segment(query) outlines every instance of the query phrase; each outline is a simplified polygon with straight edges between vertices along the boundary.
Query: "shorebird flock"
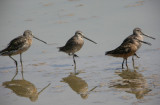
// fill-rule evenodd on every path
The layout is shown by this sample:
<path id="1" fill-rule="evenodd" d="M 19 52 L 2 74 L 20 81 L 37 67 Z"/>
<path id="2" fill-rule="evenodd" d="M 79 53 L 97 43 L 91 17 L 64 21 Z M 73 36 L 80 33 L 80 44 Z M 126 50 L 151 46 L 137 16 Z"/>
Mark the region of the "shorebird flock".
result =
<path id="1" fill-rule="evenodd" d="M 142 43 L 146 44 L 151 45 L 151 43 L 143 41 L 143 36 L 145 36 L 152 39 L 156 39 L 155 38 L 148 35 L 144 34 L 140 28 L 136 28 L 133 30 L 133 34 L 129 36 L 125 39 L 124 40 L 120 46 L 113 50 L 105 52 L 105 55 L 116 57 L 120 57 L 123 58 L 122 67 L 123 70 L 124 68 L 124 63 L 126 60 L 126 66 L 128 70 L 127 58 L 131 56 L 132 56 L 132 60 L 133 66 L 134 68 L 134 57 L 135 55 L 138 59 L 139 57 L 136 53 L 139 48 L 141 47 Z M 3 56 L 8 56 L 15 62 L 16 66 L 16 70 L 18 73 L 18 64 L 17 62 L 12 56 L 20 54 L 20 61 L 22 70 L 23 72 L 22 54 L 24 52 L 28 50 L 32 44 L 32 39 L 34 38 L 46 44 L 48 43 L 34 36 L 30 30 L 25 30 L 27 31 L 24 31 L 23 35 L 19 36 L 12 40 L 10 42 L 6 48 L 0 51 L 0 55 Z M 80 31 L 76 31 L 74 36 L 73 36 L 68 40 L 64 46 L 58 48 L 60 52 L 64 52 L 70 56 L 73 56 L 74 68 L 76 71 L 76 64 L 75 57 L 77 57 L 79 56 L 74 53 L 78 52 L 81 49 L 84 43 L 84 39 L 86 39 L 94 43 L 94 44 L 98 44 L 96 42 L 88 38 Z"/>

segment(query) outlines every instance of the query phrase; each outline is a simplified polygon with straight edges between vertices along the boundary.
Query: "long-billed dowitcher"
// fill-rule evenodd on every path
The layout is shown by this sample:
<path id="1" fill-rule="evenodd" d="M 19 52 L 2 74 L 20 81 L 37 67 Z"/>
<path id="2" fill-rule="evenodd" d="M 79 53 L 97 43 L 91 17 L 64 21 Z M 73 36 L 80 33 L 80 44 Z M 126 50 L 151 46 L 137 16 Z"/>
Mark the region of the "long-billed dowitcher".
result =
<path id="1" fill-rule="evenodd" d="M 76 65 L 75 58 L 74 57 L 78 57 L 75 53 L 81 49 L 84 43 L 83 37 L 84 38 L 96 44 L 97 44 L 97 43 L 86 37 L 84 35 L 81 31 L 76 31 L 74 36 L 69 39 L 65 45 L 66 46 L 60 47 L 59 46 L 59 51 L 62 52 L 64 52 L 68 54 L 68 55 L 72 55 L 73 56 L 73 61 L 75 66 L 74 66 L 76 70 Z"/>
<path id="2" fill-rule="evenodd" d="M 134 65 L 134 59 L 133 57 L 135 56 L 139 57 L 136 55 L 136 51 L 140 48 L 142 43 L 146 44 L 151 45 L 150 43 L 146 42 L 143 41 L 143 36 L 150 37 L 148 38 L 156 39 L 152 37 L 144 34 L 141 30 L 140 28 L 136 28 L 133 30 L 133 34 L 127 37 L 120 46 L 113 50 L 109 51 L 108 51 L 104 54 L 107 55 L 115 57 L 122 57 L 123 59 L 122 65 L 122 69 L 124 68 L 123 66 L 125 60 L 126 62 L 126 67 L 128 68 L 127 62 L 127 58 L 130 56 L 132 56 L 132 57 L 133 67 Z"/>
<path id="3" fill-rule="evenodd" d="M 32 43 L 32 38 L 34 38 L 38 40 L 43 42 L 43 43 L 47 44 L 47 43 L 43 41 L 32 35 L 32 32 L 29 30 L 25 30 L 27 31 L 24 31 L 23 35 L 19 36 L 12 40 L 11 41 L 8 45 L 7 48 L 4 49 L 0 51 L 0 55 L 5 56 L 9 56 L 13 61 L 14 59 L 14 61 L 16 65 L 16 69 L 18 72 L 18 64 L 16 60 L 11 56 L 15 55 L 20 54 L 20 60 L 22 69 L 23 71 L 22 57 L 22 53 L 29 49 Z"/>

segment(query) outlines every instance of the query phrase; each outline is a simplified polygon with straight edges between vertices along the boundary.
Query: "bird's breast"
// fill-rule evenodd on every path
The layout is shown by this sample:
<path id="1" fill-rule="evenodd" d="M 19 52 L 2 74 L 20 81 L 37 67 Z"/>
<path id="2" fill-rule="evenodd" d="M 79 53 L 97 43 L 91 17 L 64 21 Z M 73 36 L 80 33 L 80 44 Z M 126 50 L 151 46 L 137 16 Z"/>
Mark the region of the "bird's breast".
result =
<path id="1" fill-rule="evenodd" d="M 32 38 L 28 38 L 27 41 L 28 45 L 31 46 L 32 42 Z"/>
<path id="2" fill-rule="evenodd" d="M 82 47 L 84 43 L 84 40 L 82 39 L 78 39 L 77 41 L 76 39 L 76 44 L 77 50 L 80 50 Z"/>
<path id="3" fill-rule="evenodd" d="M 80 50 L 82 47 L 84 43 L 83 39 L 76 39 L 74 42 L 74 44 L 71 49 L 72 51 L 70 52 L 74 53 Z"/>
<path id="4" fill-rule="evenodd" d="M 76 40 L 76 42 L 78 45 L 82 45 L 83 47 L 84 41 L 82 38 L 80 38 Z"/>
<path id="5" fill-rule="evenodd" d="M 135 46 L 137 46 L 137 50 L 141 47 L 142 43 L 136 40 L 134 42 Z M 143 41 L 143 36 L 141 35 L 139 35 L 135 38 L 141 41 Z"/>
<path id="6" fill-rule="evenodd" d="M 26 41 L 20 49 L 19 47 L 19 51 L 18 49 L 17 54 L 22 53 L 28 50 L 30 47 L 32 43 L 32 39 L 30 38 L 25 39 Z"/>

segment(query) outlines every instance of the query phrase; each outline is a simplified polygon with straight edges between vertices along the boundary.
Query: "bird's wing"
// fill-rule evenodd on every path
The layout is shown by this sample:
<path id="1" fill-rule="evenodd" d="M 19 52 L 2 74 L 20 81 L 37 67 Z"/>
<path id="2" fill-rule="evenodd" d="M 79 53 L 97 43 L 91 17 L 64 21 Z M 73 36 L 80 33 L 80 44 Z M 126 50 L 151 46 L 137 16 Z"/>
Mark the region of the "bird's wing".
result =
<path id="1" fill-rule="evenodd" d="M 117 54 L 126 54 L 130 52 L 131 52 L 131 47 L 134 42 L 133 41 L 133 37 L 135 36 L 131 35 L 129 36 L 125 39 L 124 40 L 120 46 L 113 50 L 108 53 Z"/>
<path id="2" fill-rule="evenodd" d="M 10 50 L 17 50 L 23 46 L 26 42 L 27 40 L 22 36 L 20 36 L 14 39 L 9 43 L 7 48 L 5 49 Z"/>
<path id="3" fill-rule="evenodd" d="M 131 47 L 128 45 L 121 45 L 115 49 L 111 51 L 106 52 L 109 54 L 126 54 L 131 52 Z"/>
<path id="4" fill-rule="evenodd" d="M 133 35 L 128 36 L 125 40 L 124 40 L 120 46 L 113 50 L 106 52 L 106 54 L 118 54 L 116 55 L 121 54 L 126 54 L 131 53 L 134 49 L 135 51 L 134 45 L 133 47 L 134 43 L 134 39 L 135 41 L 134 37 L 136 36 Z"/>
<path id="5" fill-rule="evenodd" d="M 131 35 L 129 36 L 125 39 L 124 40 L 121 45 L 121 46 L 131 43 L 133 43 L 134 35 Z"/>
<path id="6" fill-rule="evenodd" d="M 69 39 L 65 45 L 65 48 L 67 49 L 74 48 L 71 46 L 74 46 L 76 44 L 75 39 L 74 37 L 73 37 Z"/>
<path id="7" fill-rule="evenodd" d="M 125 44 L 127 45 L 120 46 L 118 47 L 116 51 L 118 52 L 116 53 L 122 54 L 126 54 L 131 52 L 131 45 L 129 44 Z"/>

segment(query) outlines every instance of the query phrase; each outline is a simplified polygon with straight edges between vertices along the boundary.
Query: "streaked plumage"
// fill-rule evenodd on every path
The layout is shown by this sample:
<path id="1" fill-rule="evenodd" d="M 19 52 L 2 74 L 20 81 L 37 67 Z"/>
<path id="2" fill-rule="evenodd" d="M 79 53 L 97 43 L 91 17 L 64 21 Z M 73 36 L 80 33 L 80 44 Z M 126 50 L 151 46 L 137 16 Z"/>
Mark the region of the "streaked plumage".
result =
<path id="1" fill-rule="evenodd" d="M 3 49 L 5 50 L 0 51 L 0 54 L 4 56 L 10 56 L 19 54 L 25 52 L 27 50 L 28 50 L 32 43 L 32 37 L 33 39 L 32 32 L 28 30 L 24 32 L 23 36 L 20 36 L 14 39 L 8 44 L 7 48 Z"/>
<path id="2" fill-rule="evenodd" d="M 11 57 L 14 55 L 20 54 L 20 60 L 22 69 L 23 71 L 22 59 L 21 54 L 22 56 L 22 53 L 29 49 L 32 43 L 32 38 L 34 38 L 43 42 L 46 44 L 47 44 L 47 43 L 39 39 L 32 35 L 32 32 L 29 30 L 25 30 L 27 31 L 24 31 L 23 35 L 19 36 L 12 40 L 11 41 L 6 48 L 0 51 L 0 55 L 4 56 L 8 56 L 15 62 L 17 71 L 18 71 L 18 65 L 17 61 L 13 58 Z"/>
<path id="3" fill-rule="evenodd" d="M 107 55 L 115 57 L 121 57 L 123 58 L 122 67 L 123 69 L 123 64 L 126 59 L 126 65 L 128 69 L 127 60 L 127 58 L 131 56 L 132 56 L 133 64 L 134 66 L 134 59 L 133 57 L 134 55 L 138 57 L 136 54 L 136 51 L 140 48 L 142 43 L 148 44 L 151 45 L 150 43 L 146 42 L 143 41 L 143 37 L 142 35 L 149 37 L 153 39 L 156 39 L 147 35 L 143 34 L 140 28 L 136 28 L 133 30 L 133 34 L 129 36 L 124 40 L 120 46 L 113 50 L 109 51 L 108 51 L 104 54 Z"/>
<path id="4" fill-rule="evenodd" d="M 83 37 L 84 38 L 96 44 L 97 44 L 97 43 L 84 36 L 84 34 L 80 31 L 76 31 L 74 36 L 69 39 L 65 45 L 66 46 L 60 47 L 59 46 L 59 51 L 62 52 L 64 52 L 68 54 L 69 55 L 73 55 L 73 59 L 75 66 L 75 70 L 76 68 L 76 63 L 74 57 L 78 57 L 75 53 L 79 51 L 82 47 L 84 43 Z"/>
<path id="5" fill-rule="evenodd" d="M 83 37 L 81 36 L 82 32 L 78 31 L 77 31 L 74 36 L 69 39 L 65 45 L 66 46 L 60 47 L 59 46 L 59 51 L 65 52 L 66 53 L 70 55 L 71 55 L 75 53 L 81 49 L 84 43 Z"/>

